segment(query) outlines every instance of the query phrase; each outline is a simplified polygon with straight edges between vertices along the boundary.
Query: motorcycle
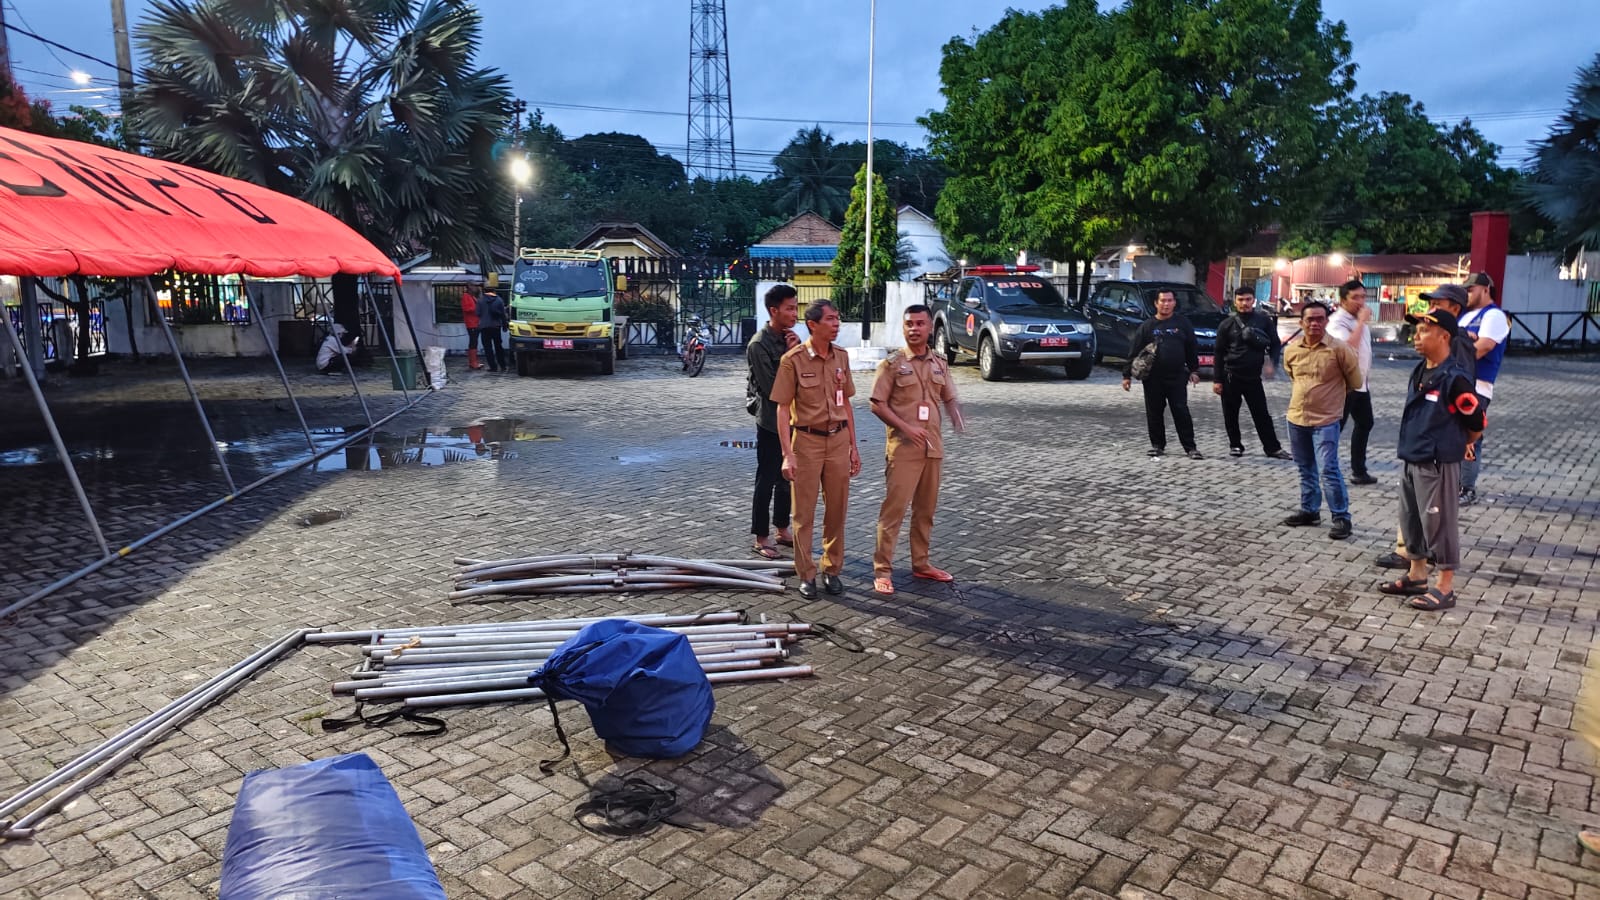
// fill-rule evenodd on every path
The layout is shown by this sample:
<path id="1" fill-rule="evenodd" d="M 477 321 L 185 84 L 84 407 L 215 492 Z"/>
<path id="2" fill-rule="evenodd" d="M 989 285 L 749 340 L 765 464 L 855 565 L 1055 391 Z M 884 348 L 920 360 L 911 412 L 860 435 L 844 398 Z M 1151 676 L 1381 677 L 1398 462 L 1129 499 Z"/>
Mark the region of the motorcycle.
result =
<path id="1" fill-rule="evenodd" d="M 686 325 L 683 339 L 678 348 L 678 352 L 682 365 L 682 370 L 690 377 L 697 377 L 703 369 L 707 350 L 710 343 L 710 335 L 701 316 L 695 315 L 690 317 Z"/>

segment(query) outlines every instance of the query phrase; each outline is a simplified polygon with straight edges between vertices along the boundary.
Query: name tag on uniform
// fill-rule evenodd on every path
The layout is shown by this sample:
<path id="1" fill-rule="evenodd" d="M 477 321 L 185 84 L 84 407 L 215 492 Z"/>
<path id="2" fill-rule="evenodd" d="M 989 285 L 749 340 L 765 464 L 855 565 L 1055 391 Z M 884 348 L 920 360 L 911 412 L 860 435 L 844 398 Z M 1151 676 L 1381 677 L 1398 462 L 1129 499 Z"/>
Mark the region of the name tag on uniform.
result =
<path id="1" fill-rule="evenodd" d="M 919 421 L 929 421 L 930 419 L 931 411 L 929 406 L 925 404 L 919 404 L 917 411 L 917 417 Z"/>
<path id="2" fill-rule="evenodd" d="M 1429 402 L 1438 402 L 1440 397 L 1440 391 L 1430 391 L 1425 394 L 1425 399 Z"/>
<path id="3" fill-rule="evenodd" d="M 841 407 L 845 405 L 845 396 L 842 389 L 837 389 L 835 395 L 835 405 Z"/>

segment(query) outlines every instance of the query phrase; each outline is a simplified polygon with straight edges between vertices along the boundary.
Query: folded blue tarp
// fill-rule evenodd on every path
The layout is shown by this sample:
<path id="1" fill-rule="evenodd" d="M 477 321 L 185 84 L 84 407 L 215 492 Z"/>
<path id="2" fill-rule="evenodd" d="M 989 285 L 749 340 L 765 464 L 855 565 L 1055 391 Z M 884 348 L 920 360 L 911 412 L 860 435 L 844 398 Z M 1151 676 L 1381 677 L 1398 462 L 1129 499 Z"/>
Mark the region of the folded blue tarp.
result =
<path id="1" fill-rule="evenodd" d="M 331 900 L 335 898 L 385 898 L 389 900 L 445 900 L 446 896 L 415 827 L 390 783 L 366 754 L 350 754 L 285 768 L 254 771 L 245 778 L 228 832 L 221 872 L 220 900 Z"/>

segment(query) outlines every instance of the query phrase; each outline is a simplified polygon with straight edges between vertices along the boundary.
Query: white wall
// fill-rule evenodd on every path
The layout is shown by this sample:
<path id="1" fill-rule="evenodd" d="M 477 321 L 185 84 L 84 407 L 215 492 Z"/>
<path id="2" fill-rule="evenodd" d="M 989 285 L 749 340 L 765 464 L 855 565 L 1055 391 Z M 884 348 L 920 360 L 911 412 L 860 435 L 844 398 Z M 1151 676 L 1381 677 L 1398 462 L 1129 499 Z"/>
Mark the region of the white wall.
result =
<path id="1" fill-rule="evenodd" d="M 897 213 L 897 231 L 913 246 L 912 254 L 917 264 L 902 274 L 902 278 L 910 279 L 929 272 L 943 272 L 951 264 L 944 240 L 934 223 L 923 215 L 913 212 Z"/>
<path id="2" fill-rule="evenodd" d="M 1559 258 L 1546 253 L 1507 257 L 1504 281 L 1500 292 L 1501 306 L 1516 319 L 1509 340 L 1518 344 L 1535 342 L 1530 333 L 1541 339 L 1577 340 L 1585 336 L 1585 326 L 1579 320 L 1588 307 L 1588 280 L 1584 278 L 1562 279 Z M 1590 278 L 1600 278 L 1600 253 L 1586 253 L 1575 267 L 1580 275 L 1586 274 Z M 1591 324 L 1587 329 L 1589 339 L 1595 339 L 1595 329 Z M 1558 313 L 1549 316 L 1537 313 Z"/>
<path id="3" fill-rule="evenodd" d="M 266 356 L 269 351 L 262 334 L 262 322 L 272 331 L 272 344 L 277 345 L 277 320 L 292 317 L 294 284 L 280 282 L 256 282 L 247 284 L 253 319 L 249 325 L 212 324 L 204 325 L 173 325 L 172 330 L 182 353 L 194 357 L 247 356 Z M 142 296 L 136 295 L 134 302 L 135 338 L 140 354 L 170 355 L 170 347 L 159 323 L 147 325 Z M 128 303 L 107 303 L 105 311 L 105 333 L 108 353 L 131 354 L 127 325 Z"/>

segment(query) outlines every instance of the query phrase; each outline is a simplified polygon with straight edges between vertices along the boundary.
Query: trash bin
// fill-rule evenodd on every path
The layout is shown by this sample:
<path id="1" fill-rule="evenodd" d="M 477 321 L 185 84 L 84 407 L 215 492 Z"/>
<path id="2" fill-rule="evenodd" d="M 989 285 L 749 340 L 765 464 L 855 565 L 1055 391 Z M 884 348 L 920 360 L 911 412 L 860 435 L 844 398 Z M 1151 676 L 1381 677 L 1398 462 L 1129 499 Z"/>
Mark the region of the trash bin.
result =
<path id="1" fill-rule="evenodd" d="M 394 390 L 411 389 L 416 387 L 418 379 L 419 359 L 415 354 L 397 354 L 390 358 L 393 362 L 388 367 L 391 376 L 392 386 Z"/>

